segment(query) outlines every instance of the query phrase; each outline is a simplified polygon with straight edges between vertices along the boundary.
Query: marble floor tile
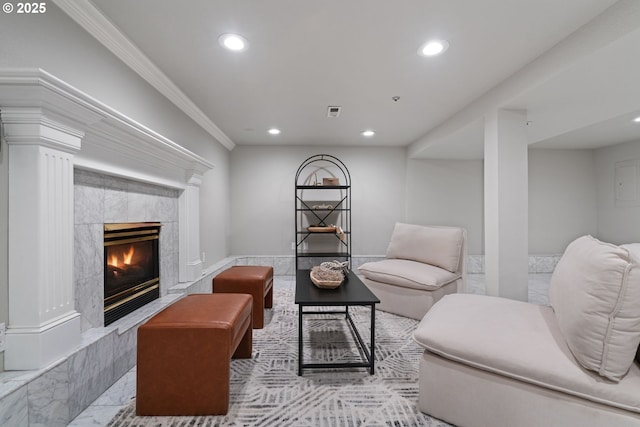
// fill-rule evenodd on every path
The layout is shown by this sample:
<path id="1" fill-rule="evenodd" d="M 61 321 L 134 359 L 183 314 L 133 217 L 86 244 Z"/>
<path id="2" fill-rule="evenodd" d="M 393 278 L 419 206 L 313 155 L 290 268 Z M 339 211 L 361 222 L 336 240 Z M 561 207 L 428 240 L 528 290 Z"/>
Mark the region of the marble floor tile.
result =
<path id="1" fill-rule="evenodd" d="M 26 385 L 5 396 L 0 400 L 0 425 L 5 426 L 28 426 L 28 412 L 27 389 Z"/>
<path id="2" fill-rule="evenodd" d="M 34 426 L 63 427 L 67 425 L 70 419 L 70 407 L 68 362 L 65 361 L 49 371 L 48 371 L 27 385 L 27 398 L 29 410 L 29 425 Z"/>
<path id="3" fill-rule="evenodd" d="M 109 422 L 121 408 L 127 405 L 129 401 L 135 397 L 136 372 L 134 367 L 122 377 L 112 386 L 100 396 L 85 410 L 72 420 L 68 427 L 97 427 L 106 426 Z"/>
<path id="4" fill-rule="evenodd" d="M 101 427 L 106 426 L 109 422 L 117 413 L 121 407 L 119 406 L 103 406 L 91 405 L 74 419 L 67 427 Z"/>
<path id="5" fill-rule="evenodd" d="M 117 382 L 100 396 L 93 404 L 97 406 L 118 406 L 125 405 L 136 395 L 136 368 L 134 367 L 117 381 Z"/>

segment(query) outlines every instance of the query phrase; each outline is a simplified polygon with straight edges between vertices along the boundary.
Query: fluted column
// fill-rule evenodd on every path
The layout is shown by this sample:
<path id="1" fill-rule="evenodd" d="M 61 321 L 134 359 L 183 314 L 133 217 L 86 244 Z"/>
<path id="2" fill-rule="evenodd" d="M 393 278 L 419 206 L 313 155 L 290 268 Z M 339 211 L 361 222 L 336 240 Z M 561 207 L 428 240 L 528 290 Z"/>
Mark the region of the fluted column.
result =
<path id="1" fill-rule="evenodd" d="M 9 179 L 9 254 L 8 258 L 9 296 L 9 321 L 6 336 L 5 370 L 39 369 L 56 360 L 80 343 L 80 316 L 74 307 L 73 282 L 73 171 L 74 155 L 80 148 L 83 133 L 49 117 L 41 108 L 3 108 L 1 113 L 8 145 Z"/>
<path id="2" fill-rule="evenodd" d="M 197 173 L 189 173 L 186 186 L 179 198 L 179 282 L 186 282 L 195 280 L 202 276 L 202 266 L 203 262 L 200 258 L 200 244 L 199 240 L 200 232 L 200 226 L 199 211 L 200 207 L 199 198 L 199 191 L 202 180 L 202 176 Z"/>

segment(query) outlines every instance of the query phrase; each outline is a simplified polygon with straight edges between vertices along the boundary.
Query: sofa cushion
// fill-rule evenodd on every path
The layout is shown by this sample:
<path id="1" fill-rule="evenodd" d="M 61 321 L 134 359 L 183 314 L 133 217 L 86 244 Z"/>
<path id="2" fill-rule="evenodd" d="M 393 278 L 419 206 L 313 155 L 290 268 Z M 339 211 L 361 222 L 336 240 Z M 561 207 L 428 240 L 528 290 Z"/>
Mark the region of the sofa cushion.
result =
<path id="1" fill-rule="evenodd" d="M 549 299 L 566 342 L 577 360 L 586 368 L 594 371 L 607 378 L 617 382 L 627 372 L 633 362 L 640 340 L 640 267 L 632 258 L 628 249 L 602 242 L 590 236 L 583 236 L 569 244 L 552 275 L 549 291 Z"/>
<path id="2" fill-rule="evenodd" d="M 441 227 L 423 226 L 410 224 L 396 223 L 391 239 L 387 249 L 386 257 L 391 258 L 411 260 L 437 266 L 452 272 L 458 272 L 463 242 L 463 229 L 451 227 Z"/>
<path id="3" fill-rule="evenodd" d="M 374 281 L 402 287 L 424 290 L 434 290 L 454 281 L 462 276 L 457 273 L 453 273 L 444 269 L 429 264 L 403 259 L 386 259 L 384 260 L 366 263 L 358 268 L 359 272 L 365 277 Z"/>
<path id="4" fill-rule="evenodd" d="M 584 369 L 576 360 L 563 337 L 551 308 L 503 298 L 466 294 L 452 294 L 444 297 L 429 310 L 414 332 L 414 340 L 429 351 L 443 357 L 466 365 L 596 402 L 640 413 L 640 368 L 634 364 L 627 375 L 618 383 L 606 380 L 594 373 Z"/>

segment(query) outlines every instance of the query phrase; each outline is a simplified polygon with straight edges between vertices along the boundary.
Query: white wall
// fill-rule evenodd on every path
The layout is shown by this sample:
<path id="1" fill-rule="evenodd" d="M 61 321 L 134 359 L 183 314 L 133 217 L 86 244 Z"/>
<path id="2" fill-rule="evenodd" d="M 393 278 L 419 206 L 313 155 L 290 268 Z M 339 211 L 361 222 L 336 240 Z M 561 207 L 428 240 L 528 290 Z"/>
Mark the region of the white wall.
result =
<path id="1" fill-rule="evenodd" d="M 484 242 L 483 233 L 484 225 L 483 202 L 483 160 L 409 160 L 407 166 L 407 222 L 416 224 L 458 226 L 466 228 L 468 241 L 467 250 L 469 254 L 484 254 Z"/>
<path id="2" fill-rule="evenodd" d="M 294 255 L 290 245 L 294 240 L 294 195 L 295 175 L 298 168 L 305 159 L 316 154 L 329 154 L 338 157 L 349 169 L 352 181 L 352 254 L 357 255 L 375 255 L 384 254 L 395 222 L 404 220 L 406 152 L 404 148 L 332 147 L 316 147 L 238 146 L 231 153 L 230 169 L 231 173 L 231 255 Z"/>
<path id="3" fill-rule="evenodd" d="M 640 159 L 640 141 L 616 145 L 595 150 L 595 165 L 597 184 L 597 226 L 598 232 L 596 236 L 602 240 L 616 244 L 640 242 L 640 206 L 631 206 L 623 207 L 615 205 L 615 163 L 620 161 Z"/>
<path id="4" fill-rule="evenodd" d="M 593 150 L 568 150 L 536 149 L 530 148 L 529 156 L 529 255 L 562 254 L 569 243 L 579 236 L 586 234 L 597 235 L 596 180 Z"/>
<path id="5" fill-rule="evenodd" d="M 214 159 L 215 167 L 205 174 L 200 190 L 200 250 L 204 252 L 203 267 L 207 267 L 229 255 L 230 248 L 229 244 L 230 234 L 230 196 L 229 192 L 230 184 L 230 152 L 220 144 L 210 144 L 198 153 L 208 159 Z"/>
<path id="6" fill-rule="evenodd" d="M 596 181 L 593 150 L 567 150 L 529 149 L 529 255 L 562 254 L 568 243 L 582 234 L 597 234 Z M 484 254 L 483 181 L 483 162 L 479 160 L 408 160 L 407 176 L 407 222 L 424 224 L 455 225 L 465 227 L 468 233 L 468 254 Z"/>
<path id="7" fill-rule="evenodd" d="M 0 141 L 0 322 L 8 323 L 8 227 L 8 161 L 7 157 L 8 147 L 3 141 Z M 4 357 L 0 358 L 0 371 L 4 370 Z"/>
<path id="8" fill-rule="evenodd" d="M 295 172 L 299 164 L 310 155 L 326 152 L 342 159 L 350 169 L 354 180 L 353 199 L 354 255 L 384 254 L 395 221 L 404 221 L 412 223 L 462 226 L 468 230 L 468 254 L 484 254 L 483 221 L 483 162 L 479 160 L 405 160 L 403 149 L 377 148 L 269 147 L 238 147 L 231 152 L 231 255 L 293 254 L 290 245 L 293 240 L 293 184 Z M 605 228 L 619 226 L 621 234 L 628 235 L 628 226 L 619 224 L 637 220 L 640 209 L 611 209 L 611 213 L 618 212 L 613 219 L 598 220 L 604 214 L 603 187 L 613 192 L 613 163 L 619 159 L 640 158 L 640 142 L 623 150 L 624 146 L 598 150 L 567 150 L 529 149 L 529 255 L 561 254 L 572 240 L 581 235 L 590 234 L 606 239 L 613 233 Z M 607 181 L 595 177 L 607 169 L 596 165 L 596 157 L 610 166 Z"/>
<path id="9" fill-rule="evenodd" d="M 354 255 L 384 254 L 395 221 L 403 221 L 419 224 L 449 225 L 466 227 L 468 234 L 468 254 L 484 254 L 483 221 L 483 162 L 479 160 L 403 160 L 404 149 L 342 148 L 270 147 L 237 147 L 231 154 L 231 202 L 232 220 L 231 253 L 235 255 L 262 254 L 293 254 L 290 245 L 293 240 L 293 183 L 296 168 L 306 157 L 323 152 L 336 155 L 348 165 L 354 179 L 353 199 Z M 529 150 L 529 254 L 561 254 L 569 242 L 579 235 L 597 232 L 594 160 L 592 150 Z M 400 183 L 402 175 L 406 175 L 406 182 Z"/>

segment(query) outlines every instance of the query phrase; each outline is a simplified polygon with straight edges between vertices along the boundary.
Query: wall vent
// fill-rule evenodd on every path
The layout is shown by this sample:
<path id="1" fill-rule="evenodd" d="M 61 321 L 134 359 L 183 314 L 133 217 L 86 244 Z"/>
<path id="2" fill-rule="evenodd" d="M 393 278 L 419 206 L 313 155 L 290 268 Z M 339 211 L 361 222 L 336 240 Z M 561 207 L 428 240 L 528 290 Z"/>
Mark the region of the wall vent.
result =
<path id="1" fill-rule="evenodd" d="M 327 117 L 334 118 L 339 116 L 341 111 L 341 108 L 343 107 L 337 106 L 329 106 L 327 109 Z"/>

